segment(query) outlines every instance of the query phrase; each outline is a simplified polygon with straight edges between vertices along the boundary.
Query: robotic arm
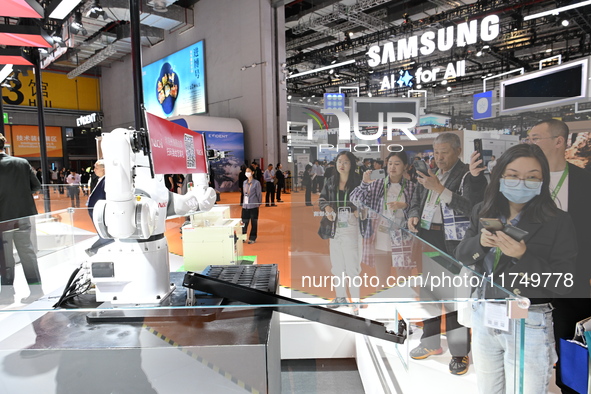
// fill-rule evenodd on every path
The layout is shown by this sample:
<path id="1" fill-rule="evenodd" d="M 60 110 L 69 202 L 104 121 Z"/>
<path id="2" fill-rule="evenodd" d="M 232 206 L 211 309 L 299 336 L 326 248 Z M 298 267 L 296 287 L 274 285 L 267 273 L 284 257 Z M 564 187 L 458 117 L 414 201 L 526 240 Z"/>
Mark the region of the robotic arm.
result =
<path id="1" fill-rule="evenodd" d="M 95 207 L 93 219 L 101 238 L 130 239 L 147 239 L 156 234 L 164 234 L 166 218 L 175 215 L 185 215 L 193 212 L 210 210 L 215 203 L 216 197 L 215 191 L 208 187 L 207 174 L 194 174 L 193 178 L 195 186 L 187 194 L 183 195 L 169 192 L 164 185 L 162 175 L 151 176 L 150 163 L 147 154 L 137 145 L 142 139 L 136 130 L 117 129 L 103 135 L 102 148 L 104 153 L 105 171 L 105 190 L 107 199 L 98 202 Z"/>
<path id="2" fill-rule="evenodd" d="M 164 175 L 153 174 L 149 150 L 149 143 L 146 132 L 119 128 L 103 135 L 102 146 L 105 168 L 105 185 L 106 199 L 100 201 L 94 206 L 93 219 L 100 237 L 114 239 L 114 243 L 103 247 L 87 261 L 91 280 L 95 284 L 97 301 L 109 301 L 114 304 L 159 305 L 174 289 L 169 280 L 170 273 L 168 247 L 164 233 L 166 229 L 166 218 L 175 215 L 185 215 L 198 211 L 208 211 L 216 202 L 216 192 L 208 186 L 208 174 L 192 174 L 195 186 L 186 195 L 180 195 L 169 192 L 164 183 Z"/>

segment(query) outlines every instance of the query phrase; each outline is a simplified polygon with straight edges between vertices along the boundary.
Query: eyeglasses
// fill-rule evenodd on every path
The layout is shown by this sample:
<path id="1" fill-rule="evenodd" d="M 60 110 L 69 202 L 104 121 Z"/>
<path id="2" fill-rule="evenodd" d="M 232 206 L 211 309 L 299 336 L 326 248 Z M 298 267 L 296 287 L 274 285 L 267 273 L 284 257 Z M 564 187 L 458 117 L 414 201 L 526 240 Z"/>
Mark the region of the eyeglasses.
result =
<path id="1" fill-rule="evenodd" d="M 529 144 L 537 144 L 540 140 L 551 139 L 557 138 L 559 136 L 553 136 L 549 137 L 543 137 L 526 138 L 524 141 Z"/>
<path id="2" fill-rule="evenodd" d="M 523 181 L 526 187 L 530 189 L 536 189 L 542 184 L 542 180 L 534 177 L 523 179 L 517 177 L 512 175 L 505 175 L 501 177 L 505 180 L 505 186 L 512 188 L 516 187 Z"/>

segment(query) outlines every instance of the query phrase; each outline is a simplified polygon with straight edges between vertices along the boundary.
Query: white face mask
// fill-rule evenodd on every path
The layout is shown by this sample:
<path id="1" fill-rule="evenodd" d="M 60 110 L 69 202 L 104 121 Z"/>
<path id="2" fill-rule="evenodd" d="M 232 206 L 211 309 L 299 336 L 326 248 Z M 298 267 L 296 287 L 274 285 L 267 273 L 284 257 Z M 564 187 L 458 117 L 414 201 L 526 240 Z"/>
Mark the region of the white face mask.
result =
<path id="1" fill-rule="evenodd" d="M 252 176 L 252 172 L 247 172 L 244 174 L 248 177 L 246 178 L 251 178 Z"/>

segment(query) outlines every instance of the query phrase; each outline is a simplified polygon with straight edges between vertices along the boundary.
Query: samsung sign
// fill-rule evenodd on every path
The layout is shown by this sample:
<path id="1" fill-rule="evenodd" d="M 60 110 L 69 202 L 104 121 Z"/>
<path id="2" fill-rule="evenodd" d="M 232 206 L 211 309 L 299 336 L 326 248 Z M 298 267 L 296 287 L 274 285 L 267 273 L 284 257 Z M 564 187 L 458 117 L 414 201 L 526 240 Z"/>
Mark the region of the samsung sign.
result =
<path id="1" fill-rule="evenodd" d="M 92 114 L 84 116 L 82 116 L 76 119 L 77 127 L 88 125 L 97 121 L 97 113 L 92 113 Z"/>
<path id="2" fill-rule="evenodd" d="M 420 36 L 412 36 L 398 40 L 395 51 L 394 42 L 388 42 L 382 46 L 376 45 L 371 47 L 367 53 L 369 57 L 368 64 L 371 67 L 376 67 L 380 65 L 413 58 L 420 54 L 425 56 L 431 54 L 437 49 L 442 52 L 449 51 L 456 40 L 459 47 L 477 43 L 480 30 L 480 36 L 481 40 L 486 42 L 495 39 L 499 34 L 499 17 L 496 15 L 489 15 L 481 20 L 479 29 L 479 21 L 475 20 L 463 23 L 434 31 L 427 31 Z M 421 45 L 419 48 L 419 41 Z"/>
<path id="3" fill-rule="evenodd" d="M 420 35 L 415 35 L 401 39 L 396 42 L 387 42 L 383 45 L 375 45 L 369 48 L 367 54 L 369 58 L 368 65 L 373 68 L 390 63 L 411 59 L 420 55 L 426 56 L 432 54 L 436 49 L 442 52 L 451 50 L 454 45 L 461 47 L 477 43 L 479 39 L 484 42 L 492 41 L 500 35 L 500 18 L 496 15 L 490 15 L 480 20 L 475 20 L 440 29 L 427 31 Z M 459 77 L 465 75 L 465 66 L 463 61 L 456 64 L 450 63 L 444 69 L 436 68 L 427 70 L 421 69 L 417 70 L 416 83 L 429 82 L 436 80 L 438 71 L 445 72 L 444 79 Z M 386 75 L 382 84 L 382 89 L 394 88 L 394 75 L 389 79 Z"/>

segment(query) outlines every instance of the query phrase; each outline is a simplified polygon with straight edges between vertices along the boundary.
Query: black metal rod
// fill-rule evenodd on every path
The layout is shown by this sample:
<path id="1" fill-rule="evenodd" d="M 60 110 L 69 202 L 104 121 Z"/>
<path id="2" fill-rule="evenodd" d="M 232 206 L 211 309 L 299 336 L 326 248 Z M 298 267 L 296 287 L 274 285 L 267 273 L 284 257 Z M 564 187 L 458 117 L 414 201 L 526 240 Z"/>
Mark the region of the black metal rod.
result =
<path id="1" fill-rule="evenodd" d="M 0 86 L 0 133 L 4 135 L 5 135 L 4 115 L 3 114 L 3 100 L 2 89 Z"/>
<path id="2" fill-rule="evenodd" d="M 43 192 L 45 213 L 51 212 L 50 195 L 49 188 L 47 185 L 47 179 L 49 176 L 47 155 L 45 123 L 42 91 L 41 62 L 41 58 L 37 50 L 35 57 L 35 65 L 34 69 L 35 71 L 36 97 L 38 117 L 39 134 L 40 154 L 42 174 L 42 178 L 46 185 L 46 186 L 42 188 Z"/>
<path id="3" fill-rule="evenodd" d="M 134 91 L 134 103 L 135 129 L 138 130 L 144 128 L 143 105 L 142 66 L 140 24 L 140 9 L 138 0 L 130 0 L 131 42 L 132 68 Z"/>
<path id="4" fill-rule="evenodd" d="M 278 305 L 273 307 L 276 311 L 350 331 L 401 344 L 406 340 L 407 332 L 401 332 L 395 333 L 387 330 L 383 323 L 345 313 L 282 296 L 243 286 L 192 272 L 187 272 L 183 281 L 183 286 L 194 290 L 198 290 L 218 296 L 253 305 Z"/>

